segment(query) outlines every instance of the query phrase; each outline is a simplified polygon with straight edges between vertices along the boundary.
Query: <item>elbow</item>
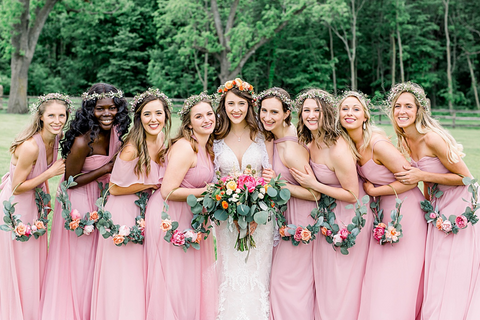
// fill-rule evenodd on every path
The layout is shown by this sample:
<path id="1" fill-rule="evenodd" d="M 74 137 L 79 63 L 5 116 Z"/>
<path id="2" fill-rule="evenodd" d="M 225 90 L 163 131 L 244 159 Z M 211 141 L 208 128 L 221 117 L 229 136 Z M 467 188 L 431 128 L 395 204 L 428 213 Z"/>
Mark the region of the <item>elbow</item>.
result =
<path id="1" fill-rule="evenodd" d="M 166 200 L 169 195 L 171 190 L 167 190 L 167 189 L 162 187 L 161 189 L 160 187 L 160 191 L 162 198 Z"/>
<path id="2" fill-rule="evenodd" d="M 116 186 L 112 186 L 114 187 L 111 187 L 109 191 L 111 195 L 117 196 L 120 195 L 118 188 Z"/>

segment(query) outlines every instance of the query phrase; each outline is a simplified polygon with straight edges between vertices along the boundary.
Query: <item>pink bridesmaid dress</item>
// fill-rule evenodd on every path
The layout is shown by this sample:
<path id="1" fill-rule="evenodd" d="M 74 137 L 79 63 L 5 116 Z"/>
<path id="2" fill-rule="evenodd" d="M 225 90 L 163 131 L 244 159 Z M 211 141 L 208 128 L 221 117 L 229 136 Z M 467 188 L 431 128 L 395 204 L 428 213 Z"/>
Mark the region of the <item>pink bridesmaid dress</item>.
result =
<path id="1" fill-rule="evenodd" d="M 423 212 L 420 207 L 420 202 L 425 199 L 418 187 L 398 195 L 399 199 L 404 200 L 400 211 L 403 216 L 401 221 L 403 236 L 398 243 L 381 245 L 370 235 L 371 239 L 364 282 L 359 316 L 358 320 L 382 320 L 387 318 L 394 320 L 417 319 L 420 314 L 423 295 L 423 279 L 426 235 L 427 229 Z M 359 174 L 377 186 L 390 184 L 396 180 L 394 174 L 384 166 L 376 164 L 371 158 L 367 163 L 359 167 Z M 395 206 L 395 194 L 381 197 L 380 206 L 384 213 L 383 223 L 388 224 L 391 220 L 390 215 Z M 373 147 L 380 141 L 390 142 L 386 140 L 378 140 Z"/>
<path id="2" fill-rule="evenodd" d="M 61 204 L 56 200 L 50 240 L 49 253 L 42 292 L 41 313 L 41 319 L 46 320 L 60 319 L 71 320 L 90 320 L 93 278 L 97 244 L 99 235 L 97 230 L 90 234 L 77 237 L 75 233 L 64 228 L 64 220 L 61 214 Z M 77 188 L 67 190 L 73 209 L 77 209 L 83 217 L 85 213 L 98 210 L 95 204 L 100 195 L 100 191 L 97 182 L 108 183 L 111 174 L 106 174 L 99 179 Z M 108 156 L 102 155 L 93 155 L 86 158 L 81 173 L 88 173 L 108 163 L 119 149 L 121 143 L 115 130 L 111 131 Z"/>
<path id="3" fill-rule="evenodd" d="M 11 232 L 0 231 L 0 251 L 2 256 L 0 260 L 0 320 L 39 320 L 39 311 L 43 278 L 47 256 L 47 233 L 36 240 L 33 236 L 26 242 L 20 242 L 11 239 Z M 15 196 L 13 203 L 17 203 L 15 207 L 15 214 L 20 214 L 22 222 L 32 224 L 38 217 L 38 211 L 35 201 L 35 190 L 30 190 Z M 38 158 L 26 180 L 33 179 L 48 169 L 45 145 L 39 132 L 32 137 L 39 148 Z M 11 197 L 14 186 L 12 186 L 12 179 L 16 166 L 10 163 L 10 170 L 2 179 L 0 198 L 0 203 L 3 209 L 3 202 Z M 55 141 L 52 164 L 57 160 L 58 148 L 58 136 Z M 38 186 L 46 193 L 45 182 Z"/>
<path id="4" fill-rule="evenodd" d="M 349 255 L 343 255 L 339 249 L 333 250 L 332 245 L 327 242 L 320 233 L 314 244 L 313 260 L 315 275 L 316 298 L 315 305 L 315 319 L 329 320 L 336 319 L 357 319 L 360 303 L 362 287 L 366 266 L 369 246 L 371 241 L 373 219 L 367 203 L 368 212 L 364 217 L 367 221 L 357 237 L 355 246 L 349 249 Z M 317 164 L 311 161 L 309 162 L 318 181 L 326 185 L 341 189 L 341 185 L 335 173 L 323 164 Z M 348 202 L 337 200 L 337 205 L 334 210 L 339 226 L 343 223 L 348 226 L 355 214 L 353 209 L 346 209 Z M 361 180 L 359 178 L 359 200 L 365 195 Z"/>
<path id="5" fill-rule="evenodd" d="M 95 264 L 92 297 L 92 307 L 91 320 L 120 320 L 145 319 L 145 302 L 144 249 L 142 245 L 129 243 L 125 246 L 117 247 L 113 242 L 112 238 L 105 239 L 99 235 Z M 125 161 L 117 157 L 111 176 L 110 183 L 122 187 L 128 187 L 134 184 L 155 185 L 159 184 L 159 165 L 154 161 L 150 161 L 151 169 L 148 176 L 142 175 L 138 178 L 133 171 L 139 159 Z M 110 195 L 104 209 L 111 212 L 113 223 L 130 227 L 135 226 L 135 219 L 140 213 L 140 208 L 134 203 L 139 197 L 134 194 L 114 196 Z"/>
<path id="6" fill-rule="evenodd" d="M 270 292 L 271 311 L 270 318 L 275 320 L 288 319 L 314 319 L 315 289 L 314 281 L 313 250 L 314 247 L 312 243 L 306 245 L 302 243 L 295 247 L 290 241 L 285 241 L 281 240 L 277 247 L 274 249 L 271 273 Z M 309 201 L 291 197 L 288 203 L 288 207 L 285 213 L 287 224 L 301 225 L 305 227 L 309 224 L 315 223 L 309 214 L 316 205 L 314 201 Z M 273 169 L 277 175 L 280 173 L 282 178 L 291 184 L 299 185 L 290 173 L 288 168 L 282 162 L 277 151 L 276 144 L 285 141 L 291 141 L 298 142 L 297 137 L 286 137 L 274 140 Z"/>
<path id="7" fill-rule="evenodd" d="M 147 261 L 146 274 L 146 319 L 157 320 L 214 320 L 216 313 L 217 293 L 214 244 L 212 235 L 200 242 L 200 250 L 189 248 L 186 253 L 180 247 L 176 247 L 164 240 L 165 232 L 161 231 L 161 214 L 164 202 L 160 192 L 155 192 L 149 202 L 146 214 L 146 257 Z M 203 188 L 207 182 L 211 182 L 214 175 L 213 163 L 202 148 L 197 153 L 197 166 L 189 169 L 180 186 L 186 188 Z M 190 208 L 186 202 L 168 201 L 171 220 L 179 223 L 179 230 L 183 230 L 191 227 L 192 214 Z"/>
<path id="8" fill-rule="evenodd" d="M 437 230 L 434 225 L 429 225 L 426 244 L 425 257 L 425 285 L 421 320 L 448 320 L 452 319 L 465 320 L 480 320 L 480 232 L 479 223 L 473 226 L 469 223 L 467 227 L 459 231 L 456 235 L 452 234 L 446 235 L 443 231 Z M 463 199 L 470 200 L 471 194 L 466 186 L 456 186 L 438 185 L 440 190 L 445 193 L 434 202 L 434 206 L 438 206 L 440 213 L 444 214 L 447 218 L 451 215 L 461 215 L 468 205 Z M 412 164 L 425 172 L 446 173 L 450 172 L 437 157 L 424 157 Z"/>

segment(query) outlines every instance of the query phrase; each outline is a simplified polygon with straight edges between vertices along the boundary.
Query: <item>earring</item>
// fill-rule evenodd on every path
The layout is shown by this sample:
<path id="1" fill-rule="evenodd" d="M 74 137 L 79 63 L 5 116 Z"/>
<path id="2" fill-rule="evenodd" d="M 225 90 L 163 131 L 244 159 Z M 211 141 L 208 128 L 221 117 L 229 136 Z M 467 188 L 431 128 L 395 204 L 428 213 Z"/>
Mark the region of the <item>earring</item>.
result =
<path id="1" fill-rule="evenodd" d="M 362 126 L 364 131 L 365 129 L 366 131 L 366 122 L 364 121 Z"/>

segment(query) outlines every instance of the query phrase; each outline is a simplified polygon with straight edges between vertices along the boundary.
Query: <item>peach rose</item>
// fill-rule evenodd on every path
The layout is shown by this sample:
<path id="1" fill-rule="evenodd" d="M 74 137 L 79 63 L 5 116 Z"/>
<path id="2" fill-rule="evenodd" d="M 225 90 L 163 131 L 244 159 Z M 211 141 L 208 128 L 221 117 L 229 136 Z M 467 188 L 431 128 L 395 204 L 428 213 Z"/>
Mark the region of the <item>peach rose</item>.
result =
<path id="1" fill-rule="evenodd" d="M 235 191 L 237 187 L 237 183 L 233 180 L 232 180 L 228 182 L 226 186 L 228 190 L 229 189 L 233 191 Z"/>
<path id="2" fill-rule="evenodd" d="M 91 220 L 97 222 L 99 218 L 98 212 L 96 211 L 94 211 L 90 213 L 89 220 Z"/>
<path id="3" fill-rule="evenodd" d="M 225 88 L 230 89 L 234 86 L 233 85 L 232 81 L 229 81 L 225 83 Z"/>
<path id="4" fill-rule="evenodd" d="M 442 226 L 443 220 L 440 216 L 436 221 L 436 227 L 438 230 L 442 230 Z"/>
<path id="5" fill-rule="evenodd" d="M 202 238 L 202 234 L 203 233 L 199 232 L 197 234 L 196 240 L 193 242 L 197 243 L 201 243 L 200 242 Z"/>
<path id="6" fill-rule="evenodd" d="M 302 230 L 301 235 L 302 241 L 308 242 L 311 238 L 311 232 L 307 229 L 306 228 Z"/>
<path id="7" fill-rule="evenodd" d="M 142 217 L 141 219 L 137 221 L 138 226 L 141 228 L 145 228 L 145 221 Z"/>
<path id="8" fill-rule="evenodd" d="M 124 239 L 125 238 L 121 235 L 115 235 L 113 239 L 113 241 L 115 245 L 119 245 L 119 244 L 123 243 Z"/>
<path id="9" fill-rule="evenodd" d="M 22 223 L 20 223 L 15 227 L 14 232 L 15 232 L 17 236 L 21 236 L 25 235 L 26 231 L 26 226 Z"/>
<path id="10" fill-rule="evenodd" d="M 321 227 L 321 231 L 322 235 L 327 236 L 328 232 L 328 229 L 324 227 Z"/>
<path id="11" fill-rule="evenodd" d="M 45 226 L 43 222 L 39 220 L 35 221 L 34 226 L 38 229 L 36 230 L 41 229 L 45 229 Z"/>
<path id="12" fill-rule="evenodd" d="M 237 86 L 238 86 L 242 85 L 243 81 L 239 78 L 237 78 L 234 80 Z"/>
<path id="13" fill-rule="evenodd" d="M 171 229 L 172 228 L 172 224 L 171 220 L 167 219 L 163 219 L 165 220 L 162 220 L 162 223 L 160 227 L 162 231 L 166 231 L 165 232 Z"/>
<path id="14" fill-rule="evenodd" d="M 71 221 L 69 224 L 70 229 L 73 230 L 77 229 L 79 226 L 79 224 L 80 220 L 78 219 L 74 219 L 76 220 Z"/>
<path id="15" fill-rule="evenodd" d="M 378 224 L 377 227 L 379 227 L 385 229 L 387 228 L 387 225 L 384 223 L 382 222 Z"/>
<path id="16" fill-rule="evenodd" d="M 280 233 L 281 237 L 285 237 L 287 232 L 287 228 L 288 229 L 286 226 L 282 226 L 279 230 L 279 235 Z"/>

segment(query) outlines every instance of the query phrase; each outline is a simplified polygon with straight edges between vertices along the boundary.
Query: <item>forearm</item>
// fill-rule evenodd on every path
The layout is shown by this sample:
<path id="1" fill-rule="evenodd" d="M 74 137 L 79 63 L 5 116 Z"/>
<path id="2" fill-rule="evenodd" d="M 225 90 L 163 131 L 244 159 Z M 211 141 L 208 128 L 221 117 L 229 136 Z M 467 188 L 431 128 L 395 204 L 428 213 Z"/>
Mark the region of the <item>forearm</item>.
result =
<path id="1" fill-rule="evenodd" d="M 162 197 L 166 200 L 176 201 L 186 201 L 189 195 L 193 195 L 198 198 L 205 190 L 205 188 L 187 188 L 179 187 L 181 188 L 174 189 L 174 190 L 167 193 L 164 191 L 162 191 Z"/>
<path id="2" fill-rule="evenodd" d="M 371 193 L 368 194 L 371 196 L 375 196 L 392 195 L 396 194 L 400 194 L 413 189 L 417 187 L 417 184 L 414 184 L 406 185 L 398 181 L 394 181 L 388 185 L 385 185 L 374 188 Z"/>
<path id="3" fill-rule="evenodd" d="M 435 173 L 423 171 L 422 170 L 423 174 L 422 181 L 432 183 L 436 183 L 444 185 L 463 185 L 462 179 L 463 179 L 460 175 L 453 173 L 444 173 L 446 174 L 439 173 Z"/>
<path id="4" fill-rule="evenodd" d="M 313 201 L 319 200 L 321 195 L 321 194 L 314 190 L 305 189 L 305 188 L 300 186 L 287 183 L 285 187 L 283 188 L 287 188 L 290 192 L 292 197 L 304 200 Z"/>
<path id="5" fill-rule="evenodd" d="M 74 175 L 74 181 L 78 184 L 75 186 L 70 188 L 72 189 L 80 187 L 86 185 L 91 182 L 96 180 L 106 174 L 110 173 L 104 166 L 101 167 L 88 173 L 78 173 Z M 64 179 L 68 179 L 69 176 L 66 174 Z"/>
<path id="6" fill-rule="evenodd" d="M 51 178 L 49 172 L 45 171 L 44 172 L 37 176 L 37 177 L 21 182 L 16 182 L 14 178 L 13 180 L 12 187 L 15 191 L 12 194 L 17 195 L 34 189 L 38 186 L 46 181 Z"/>
<path id="7" fill-rule="evenodd" d="M 115 185 L 111 186 L 110 190 L 110 194 L 115 195 L 125 195 L 134 194 L 154 187 L 154 185 L 148 185 L 137 183 L 138 184 L 133 184 L 127 187 L 122 187 Z"/>
<path id="8" fill-rule="evenodd" d="M 357 198 L 359 197 L 358 192 L 354 193 L 355 195 L 345 189 L 336 187 L 333 187 L 317 182 L 313 187 L 312 189 L 320 193 L 334 198 L 338 200 L 347 202 L 351 203 L 355 203 Z"/>

